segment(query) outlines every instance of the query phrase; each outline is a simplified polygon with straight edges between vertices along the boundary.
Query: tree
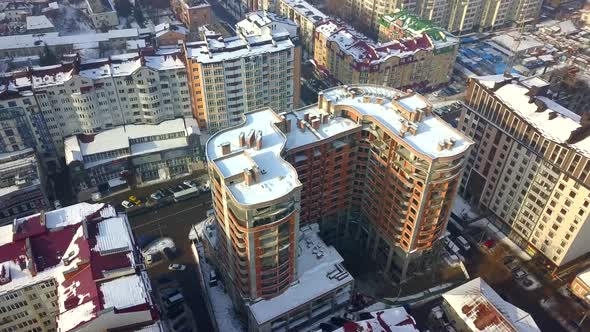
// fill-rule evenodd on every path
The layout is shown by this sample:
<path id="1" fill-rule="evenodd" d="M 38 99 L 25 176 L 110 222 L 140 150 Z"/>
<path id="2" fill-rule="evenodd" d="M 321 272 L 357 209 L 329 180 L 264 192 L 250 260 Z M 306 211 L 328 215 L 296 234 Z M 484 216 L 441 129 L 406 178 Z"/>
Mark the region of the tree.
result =
<path id="1" fill-rule="evenodd" d="M 142 12 L 142 11 L 137 4 L 134 8 L 134 16 L 137 23 L 142 27 L 144 27 L 145 18 Z"/>
<path id="2" fill-rule="evenodd" d="M 127 18 L 128 17 L 132 14 L 133 7 L 129 0 L 117 0 L 115 4 L 115 8 L 119 16 Z"/>
<path id="3" fill-rule="evenodd" d="M 47 44 L 45 44 L 43 51 L 40 55 L 40 59 L 39 61 L 41 66 L 43 66 L 54 65 L 58 63 L 58 58 L 54 52 L 49 48 Z"/>

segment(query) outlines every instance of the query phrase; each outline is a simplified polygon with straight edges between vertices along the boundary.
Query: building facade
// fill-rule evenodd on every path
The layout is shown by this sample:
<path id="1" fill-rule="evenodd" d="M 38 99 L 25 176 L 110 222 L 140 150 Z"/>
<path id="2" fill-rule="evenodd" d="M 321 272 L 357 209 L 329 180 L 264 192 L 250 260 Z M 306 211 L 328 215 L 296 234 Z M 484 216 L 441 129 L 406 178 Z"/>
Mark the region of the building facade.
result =
<path id="1" fill-rule="evenodd" d="M 587 253 L 590 249 L 587 239 L 590 228 L 590 196 L 589 181 L 590 165 L 589 156 L 590 146 L 587 115 L 579 116 L 546 97 L 549 84 L 540 78 L 504 77 L 500 75 L 470 79 L 465 100 L 466 109 L 460 120 L 459 127 L 464 134 L 472 138 L 477 143 L 469 156 L 466 170 L 460 185 L 460 194 L 471 203 L 489 214 L 492 221 L 520 246 L 552 269 L 556 269 Z"/>
<path id="2" fill-rule="evenodd" d="M 590 270 L 585 270 L 576 275 L 575 279 L 569 284 L 568 288 L 574 295 L 586 303 L 590 303 Z"/>
<path id="3" fill-rule="evenodd" d="M 64 149 L 63 140 L 69 136 L 80 134 L 93 134 L 124 124 L 155 124 L 178 117 L 191 117 L 191 106 L 184 57 L 179 50 L 164 49 L 160 52 L 124 54 L 96 61 L 82 61 L 76 59 L 54 66 L 34 68 L 24 72 L 12 73 L 8 80 L 14 90 L 31 92 L 35 101 L 30 100 L 29 108 L 37 105 L 48 133 L 39 133 L 39 136 L 51 138 L 56 157 L 62 157 Z M 53 151 L 43 143 L 45 150 Z M 45 128 L 36 126 L 37 132 Z M 11 106 L 11 100 L 6 103 Z"/>
<path id="4" fill-rule="evenodd" d="M 185 119 L 178 119 L 165 121 L 157 125 L 126 125 L 103 131 L 95 135 L 85 135 L 71 136 L 65 139 L 65 159 L 71 175 L 74 188 L 78 191 L 105 191 L 109 189 L 118 187 L 123 184 L 132 185 L 140 184 L 156 180 L 166 180 L 191 173 L 196 170 L 202 168 L 201 147 L 198 128 L 195 120 L 191 118 Z"/>
<path id="5" fill-rule="evenodd" d="M 249 34 L 239 29 L 240 35 L 225 39 L 218 35 L 206 35 L 204 41 L 186 44 L 186 52 L 190 85 L 193 104 L 193 113 L 198 121 L 200 128 L 214 132 L 240 123 L 243 113 L 263 107 L 272 107 L 278 110 L 291 110 L 298 105 L 300 97 L 300 65 L 301 61 L 300 48 L 292 42 L 289 32 L 283 31 L 275 33 L 270 29 L 265 29 L 259 34 Z"/>
<path id="6" fill-rule="evenodd" d="M 211 8 L 211 5 L 205 0 L 171 0 L 170 6 L 178 20 L 185 24 L 191 32 L 196 32 L 199 27 L 213 22 L 214 18 Z"/>
<path id="7" fill-rule="evenodd" d="M 115 5 L 112 0 L 86 0 L 88 15 L 96 29 L 116 27 L 119 23 L 118 15 L 115 9 Z"/>
<path id="8" fill-rule="evenodd" d="M 424 31 L 413 31 L 402 27 L 395 29 L 393 25 L 389 25 L 390 31 L 397 31 L 391 35 L 395 38 L 383 43 L 376 43 L 347 26 L 331 21 L 325 21 L 316 28 L 314 47 L 314 61 L 318 70 L 344 84 L 372 84 L 383 85 L 399 88 L 408 88 L 424 90 L 431 90 L 447 83 L 452 72 L 459 45 L 458 39 L 441 30 L 431 34 Z"/>
<path id="9" fill-rule="evenodd" d="M 243 223 L 236 215 L 250 218 L 267 209 L 260 210 L 257 205 L 251 205 L 258 211 L 249 212 L 222 210 L 225 186 L 244 188 L 244 181 L 250 181 L 253 190 L 259 187 L 274 194 L 280 188 L 291 184 L 293 193 L 273 202 L 276 206 L 276 215 L 295 226 L 318 223 L 325 239 L 330 242 L 343 238 L 353 239 L 388 274 L 404 279 L 416 269 L 423 267 L 438 240 L 444 233 L 451 206 L 457 190 L 465 156 L 472 142 L 431 113 L 432 107 L 419 95 L 377 86 L 361 85 L 332 88 L 320 93 L 319 104 L 254 122 L 247 116 L 247 124 L 253 130 L 240 128 L 230 130 L 237 137 L 229 139 L 224 130 L 209 140 L 207 150 L 214 190 L 214 204 L 221 222 L 236 223 L 237 237 L 244 243 L 253 243 L 244 237 Z M 230 170 L 223 163 L 236 163 L 233 158 L 246 152 L 245 145 L 267 140 L 266 131 L 255 128 L 254 124 L 274 122 L 286 139 L 282 155 L 291 165 L 285 166 L 286 175 L 278 175 L 282 185 L 266 182 L 263 172 L 276 173 L 267 166 L 258 165 L 245 156 L 238 168 L 231 168 L 239 175 L 218 174 Z M 248 247 L 228 245 L 224 251 L 245 251 Z M 287 220 L 294 208 L 296 212 L 297 220 Z M 252 292 L 251 281 L 241 287 Z M 222 224 L 225 232 L 230 232 L 233 226 Z M 253 166 L 253 172 L 244 171 L 249 163 Z M 258 190 L 255 199 L 264 199 Z M 286 264 L 284 273 L 292 270 Z M 246 270 L 248 265 L 237 265 Z M 389 186 L 378 185 L 385 181 Z M 251 197 L 241 193 L 239 197 Z"/>
<path id="10" fill-rule="evenodd" d="M 46 192 L 46 175 L 44 170 L 35 153 L 32 149 L 24 149 L 16 152 L 0 153 L 0 225 L 11 222 L 17 218 L 32 214 L 40 210 L 49 209 L 50 207 Z"/>
<path id="11" fill-rule="evenodd" d="M 304 58 L 313 58 L 315 36 L 314 35 L 316 27 L 323 21 L 328 19 L 329 17 L 309 3 L 303 0 L 278 0 L 275 11 L 279 14 L 293 21 L 299 25 L 299 37 L 302 47 Z"/>
<path id="12" fill-rule="evenodd" d="M 150 282 L 141 264 L 141 256 L 136 247 L 126 215 L 118 215 L 112 207 L 102 204 L 81 203 L 58 210 L 45 212 L 24 218 L 16 219 L 13 223 L 0 227 L 0 320 L 4 331 L 36 331 L 40 332 L 69 331 L 103 331 L 114 329 L 135 331 L 147 326 L 158 326 L 158 313 L 152 298 Z"/>

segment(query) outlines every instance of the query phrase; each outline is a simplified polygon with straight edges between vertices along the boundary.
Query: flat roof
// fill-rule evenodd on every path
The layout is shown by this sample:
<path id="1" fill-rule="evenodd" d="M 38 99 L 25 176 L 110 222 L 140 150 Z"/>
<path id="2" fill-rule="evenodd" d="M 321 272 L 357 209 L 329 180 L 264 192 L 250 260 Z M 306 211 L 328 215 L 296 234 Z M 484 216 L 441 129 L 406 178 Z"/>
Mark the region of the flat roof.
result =
<path id="1" fill-rule="evenodd" d="M 312 224 L 301 227 L 299 231 L 299 241 L 297 245 L 297 283 L 291 286 L 283 293 L 268 300 L 261 300 L 249 305 L 249 309 L 259 325 L 275 318 L 335 289 L 352 283 L 354 279 L 341 264 L 343 259 L 334 247 L 326 245 L 320 237 L 318 224 Z M 343 303 L 349 300 L 349 296 L 341 299 Z M 339 279 L 332 276 L 340 274 Z"/>
<path id="2" fill-rule="evenodd" d="M 295 169 L 280 156 L 286 141 L 285 135 L 273 124 L 281 121 L 280 117 L 270 109 L 267 108 L 245 114 L 245 122 L 238 126 L 221 131 L 211 136 L 207 143 L 207 159 L 215 164 L 224 178 L 230 177 L 244 171 L 247 166 L 255 164 L 261 170 L 260 181 L 253 184 L 247 185 L 243 182 L 226 185 L 237 202 L 246 205 L 251 205 L 277 199 L 286 195 L 301 185 L 298 179 Z M 239 137 L 241 133 L 248 135 L 252 130 L 256 133 L 261 132 L 262 138 L 262 146 L 260 150 L 246 146 L 239 147 Z M 224 156 L 220 146 L 229 142 L 231 153 Z M 248 159 L 252 160 L 245 164 L 241 164 Z"/>
<path id="3" fill-rule="evenodd" d="M 45 15 L 41 15 L 39 16 L 27 16 L 26 19 L 26 28 L 27 30 L 48 29 L 54 28 L 54 26 Z"/>
<path id="4" fill-rule="evenodd" d="M 332 332 L 350 332 L 348 331 L 361 332 L 386 331 L 393 332 L 419 332 L 414 318 L 408 314 L 404 307 L 396 307 L 387 309 L 370 312 L 372 318 L 354 322 L 347 323 L 346 327 L 340 327 Z"/>
<path id="5" fill-rule="evenodd" d="M 417 151 L 432 158 L 437 158 L 453 156 L 464 152 L 472 143 L 467 137 L 434 114 L 424 116 L 422 121 L 414 123 L 417 127 L 416 134 L 406 133 L 402 138 L 400 134 L 403 118 L 393 105 L 394 99 L 409 112 L 414 112 L 429 105 L 425 98 L 417 94 L 409 94 L 392 88 L 366 85 L 342 86 L 322 91 L 323 96 L 334 105 L 344 105 L 352 107 L 363 115 L 372 117 L 391 132 L 401 138 Z M 446 140 L 454 140 L 454 145 L 449 149 L 438 150 L 438 144 Z M 381 98 L 381 103 L 377 103 L 377 98 Z M 355 95 L 349 92 L 355 90 Z"/>
<path id="6" fill-rule="evenodd" d="M 300 15 L 305 17 L 313 23 L 317 23 L 329 18 L 328 16 L 311 4 L 303 0 L 279 0 L 289 6 L 294 10 Z"/>

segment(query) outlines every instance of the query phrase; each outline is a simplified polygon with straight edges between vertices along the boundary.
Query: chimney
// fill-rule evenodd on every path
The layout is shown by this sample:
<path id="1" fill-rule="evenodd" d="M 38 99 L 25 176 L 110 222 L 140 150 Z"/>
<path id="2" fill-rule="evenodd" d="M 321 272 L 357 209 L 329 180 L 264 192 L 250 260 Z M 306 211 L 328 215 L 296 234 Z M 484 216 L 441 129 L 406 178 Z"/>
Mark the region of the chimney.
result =
<path id="1" fill-rule="evenodd" d="M 253 184 L 254 182 L 254 180 L 251 172 L 250 169 L 246 168 L 245 168 L 243 172 L 244 176 L 244 180 L 246 185 L 249 186 Z"/>
<path id="2" fill-rule="evenodd" d="M 288 133 L 290 132 L 291 124 L 291 120 L 289 119 L 286 120 L 286 125 L 285 132 Z"/>
<path id="3" fill-rule="evenodd" d="M 231 151 L 231 144 L 228 142 L 226 142 L 221 144 L 222 151 L 222 155 L 226 155 L 230 153 Z"/>
<path id="4" fill-rule="evenodd" d="M 324 114 L 322 118 L 322 122 L 323 124 L 327 124 L 329 121 L 329 116 L 328 114 Z"/>
<path id="5" fill-rule="evenodd" d="M 27 237 L 25 241 L 26 252 L 27 262 L 27 268 L 33 277 L 37 275 L 37 271 L 34 260 L 32 250 L 30 239 L 30 238 Z"/>
<path id="6" fill-rule="evenodd" d="M 256 183 L 260 182 L 261 172 L 258 166 L 257 167 L 256 165 L 252 167 L 251 171 L 254 182 L 255 183 Z"/>
<path id="7" fill-rule="evenodd" d="M 257 135 L 256 136 L 256 147 L 255 145 L 256 150 L 260 150 L 262 147 L 262 131 L 258 131 Z"/>
<path id="8" fill-rule="evenodd" d="M 445 143 L 444 141 L 440 141 L 438 144 L 437 149 L 438 151 L 442 151 L 445 147 Z"/>
<path id="9" fill-rule="evenodd" d="M 307 113 L 304 113 L 304 121 L 309 122 L 310 115 L 309 112 L 305 112 Z"/>
<path id="10" fill-rule="evenodd" d="M 370 101 L 370 96 L 364 96 L 363 99 L 363 103 L 369 103 Z"/>
<path id="11" fill-rule="evenodd" d="M 297 122 L 298 120 L 298 126 L 301 130 L 301 131 L 305 132 L 305 122 L 302 120 L 298 119 Z"/>
<path id="12" fill-rule="evenodd" d="M 239 135 L 239 145 L 240 147 L 244 147 L 246 144 L 245 137 L 245 133 L 243 132 L 242 131 Z"/>
<path id="13" fill-rule="evenodd" d="M 255 130 L 253 129 L 251 129 L 247 137 L 248 146 L 251 148 L 254 147 L 255 143 Z"/>
<path id="14" fill-rule="evenodd" d="M 375 100 L 375 103 L 378 104 L 382 104 L 383 102 L 383 98 L 379 97 L 378 96 Z"/>
<path id="15" fill-rule="evenodd" d="M 320 123 L 321 123 L 320 119 L 314 118 L 311 123 L 313 128 L 317 130 L 320 128 Z"/>

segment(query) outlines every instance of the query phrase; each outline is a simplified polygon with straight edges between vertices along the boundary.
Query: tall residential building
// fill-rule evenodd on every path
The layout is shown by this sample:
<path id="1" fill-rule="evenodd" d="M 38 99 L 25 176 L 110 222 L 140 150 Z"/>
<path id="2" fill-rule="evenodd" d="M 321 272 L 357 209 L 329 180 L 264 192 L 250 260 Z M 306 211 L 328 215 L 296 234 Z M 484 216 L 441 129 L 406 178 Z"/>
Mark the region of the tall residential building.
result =
<path id="1" fill-rule="evenodd" d="M 13 73 L 8 79 L 10 88 L 21 93 L 14 98 L 22 98 L 24 92 L 32 93 L 34 100 L 28 100 L 28 108 L 38 107 L 46 127 L 48 134 L 41 134 L 51 138 L 54 150 L 58 156 L 63 156 L 64 147 L 63 141 L 66 137 L 78 134 L 93 134 L 123 124 L 155 124 L 178 117 L 192 117 L 189 90 L 187 83 L 184 57 L 179 50 L 165 49 L 160 52 L 123 54 L 104 59 L 84 61 L 77 59 L 53 66 L 32 68 L 26 71 Z M 5 103 L 10 106 L 13 101 L 9 100 Z M 36 131 L 46 130 L 37 126 Z M 30 116 L 37 113 L 26 113 Z M 0 105 L 4 104 L 0 99 Z"/>
<path id="2" fill-rule="evenodd" d="M 32 149 L 25 149 L 23 150 L 14 152 L 0 153 L 0 225 L 10 222 L 17 218 L 32 214 L 40 210 L 49 208 L 49 202 L 46 193 L 46 179 L 45 172 L 35 153 Z"/>
<path id="3" fill-rule="evenodd" d="M 312 58 L 314 50 L 314 35 L 316 27 L 323 21 L 328 19 L 329 17 L 309 3 L 303 0 L 278 0 L 276 7 L 276 12 L 281 15 L 286 17 L 299 25 L 299 39 L 300 39 L 303 51 L 303 56 L 306 58 Z"/>
<path id="4" fill-rule="evenodd" d="M 505 77 L 501 75 L 470 79 L 465 99 L 466 109 L 460 120 L 459 128 L 476 142 L 469 156 L 465 173 L 461 182 L 460 193 L 470 202 L 489 214 L 489 219 L 530 254 L 539 257 L 548 265 L 556 269 L 589 252 L 590 219 L 590 129 L 587 114 L 579 116 L 546 97 L 549 84 L 539 78 Z"/>
<path id="5" fill-rule="evenodd" d="M 434 89 L 449 82 L 459 45 L 459 40 L 445 31 L 438 29 L 424 30 L 413 30 L 405 26 L 395 27 L 394 23 L 390 27 L 390 36 L 395 38 L 382 43 L 377 43 L 373 41 L 349 27 L 334 21 L 325 21 L 316 28 L 314 47 L 314 59 L 317 69 L 330 77 L 344 84 L 368 84 L 384 85 L 397 88 L 407 88 L 427 90 Z"/>
<path id="6" fill-rule="evenodd" d="M 215 34 L 207 34 L 204 41 L 185 44 L 190 85 L 193 102 L 193 112 L 201 128 L 214 132 L 240 123 L 245 112 L 264 107 L 271 107 L 278 110 L 291 110 L 298 105 L 300 97 L 300 66 L 301 60 L 300 47 L 291 41 L 291 33 L 283 29 L 276 30 L 272 27 L 259 29 L 249 18 L 237 24 L 238 36 L 225 38 Z M 244 25 L 252 25 L 248 30 Z"/>
<path id="7" fill-rule="evenodd" d="M 511 22 L 512 21 L 518 24 L 522 24 L 531 22 L 536 21 L 539 17 L 542 5 L 543 5 L 543 0 L 512 0 L 512 7 L 510 13 Z"/>
<path id="8" fill-rule="evenodd" d="M 15 220 L 10 224 L 0 227 L 0 320 L 4 331 L 35 331 L 39 332 L 100 331 L 114 330 L 137 331 L 149 326 L 159 332 L 158 312 L 154 302 L 149 279 L 141 263 L 141 255 L 138 250 L 126 215 L 118 215 L 113 207 L 107 205 L 81 203 L 76 205 Z"/>
<path id="9" fill-rule="evenodd" d="M 293 266 L 293 243 L 297 243 L 296 231 L 299 225 L 318 223 L 324 237 L 331 241 L 343 238 L 353 239 L 388 274 L 404 279 L 416 269 L 425 268 L 434 246 L 444 233 L 463 167 L 464 157 L 472 142 L 433 114 L 432 107 L 422 96 L 380 86 L 359 85 L 338 87 L 321 92 L 318 104 L 294 111 L 278 114 L 270 110 L 248 113 L 243 125 L 216 134 L 208 141 L 207 150 L 214 203 L 222 245 L 221 250 L 224 263 L 234 283 L 251 298 L 272 296 L 285 290 L 295 277 Z M 259 273 L 279 276 L 260 279 Z"/>
<path id="10" fill-rule="evenodd" d="M 395 0 L 391 1 L 369 0 L 350 0 L 340 5 L 344 9 L 336 12 L 341 14 L 343 18 L 350 19 L 351 24 L 358 28 L 365 33 L 371 33 L 375 35 L 379 29 L 379 21 L 382 16 L 386 14 L 395 12 L 396 10 L 401 9 L 411 12 L 415 12 L 419 0 Z"/>

